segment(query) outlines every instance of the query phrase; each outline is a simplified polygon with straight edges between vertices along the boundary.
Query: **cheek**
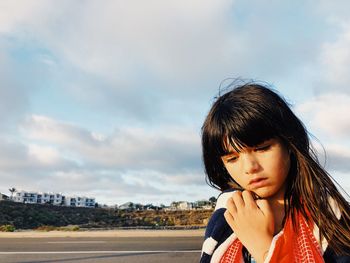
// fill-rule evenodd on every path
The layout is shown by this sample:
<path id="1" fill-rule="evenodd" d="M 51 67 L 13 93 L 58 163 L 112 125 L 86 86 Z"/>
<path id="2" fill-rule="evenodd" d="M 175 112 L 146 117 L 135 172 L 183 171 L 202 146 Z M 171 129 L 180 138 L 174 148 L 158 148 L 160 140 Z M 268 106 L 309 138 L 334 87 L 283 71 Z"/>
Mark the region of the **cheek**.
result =
<path id="1" fill-rule="evenodd" d="M 239 166 L 235 165 L 233 166 L 226 166 L 226 169 L 229 174 L 234 181 L 240 185 L 245 185 L 245 181 L 243 176 L 242 178 L 242 171 L 237 167 Z"/>
<path id="2" fill-rule="evenodd" d="M 231 178 L 233 178 L 236 182 L 237 168 L 236 170 L 233 166 L 229 165 L 225 165 L 225 167 Z"/>
<path id="3" fill-rule="evenodd" d="M 284 155 L 280 156 L 279 160 L 276 165 L 276 168 L 279 172 L 281 177 L 286 177 L 288 175 L 290 167 L 290 158 L 289 154 L 282 154 Z M 278 160 L 277 158 L 276 160 Z"/>

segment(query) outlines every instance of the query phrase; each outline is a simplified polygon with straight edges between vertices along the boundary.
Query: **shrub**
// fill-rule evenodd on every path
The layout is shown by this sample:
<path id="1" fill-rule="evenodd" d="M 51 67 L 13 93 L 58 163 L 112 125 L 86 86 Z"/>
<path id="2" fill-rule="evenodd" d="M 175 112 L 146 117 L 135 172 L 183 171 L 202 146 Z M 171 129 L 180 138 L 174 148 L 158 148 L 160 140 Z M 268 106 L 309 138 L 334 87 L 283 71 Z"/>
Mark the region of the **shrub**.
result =
<path id="1" fill-rule="evenodd" d="M 13 232 L 15 231 L 15 227 L 12 225 L 1 225 L 0 227 L 0 231 L 3 232 Z"/>
<path id="2" fill-rule="evenodd" d="M 68 225 L 70 226 L 61 227 L 56 230 L 63 231 L 79 231 L 80 229 L 81 228 L 77 225 Z"/>
<path id="3" fill-rule="evenodd" d="M 47 232 L 57 230 L 57 227 L 53 226 L 43 225 L 38 227 L 34 230 L 41 231 L 45 231 Z"/>
<path id="4" fill-rule="evenodd" d="M 78 226 L 73 226 L 71 229 L 71 231 L 79 231 L 80 229 L 80 227 Z"/>

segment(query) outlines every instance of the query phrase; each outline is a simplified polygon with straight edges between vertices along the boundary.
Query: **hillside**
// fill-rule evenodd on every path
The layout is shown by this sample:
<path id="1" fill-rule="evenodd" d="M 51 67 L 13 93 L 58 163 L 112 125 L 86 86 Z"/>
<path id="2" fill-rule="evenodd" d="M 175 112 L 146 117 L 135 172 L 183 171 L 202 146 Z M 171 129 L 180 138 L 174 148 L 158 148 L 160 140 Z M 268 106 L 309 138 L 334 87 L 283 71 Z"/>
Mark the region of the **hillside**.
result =
<path id="1" fill-rule="evenodd" d="M 16 229 L 34 229 L 44 225 L 57 226 L 78 225 L 84 228 L 128 227 L 138 227 L 143 226 L 147 227 L 178 226 L 205 226 L 212 212 L 207 210 L 171 211 L 154 211 L 150 210 L 142 211 L 132 211 L 128 212 L 120 210 L 100 208 L 87 208 L 69 207 L 48 205 L 36 204 L 25 204 L 8 201 L 0 201 L 0 225 L 14 225 Z"/>

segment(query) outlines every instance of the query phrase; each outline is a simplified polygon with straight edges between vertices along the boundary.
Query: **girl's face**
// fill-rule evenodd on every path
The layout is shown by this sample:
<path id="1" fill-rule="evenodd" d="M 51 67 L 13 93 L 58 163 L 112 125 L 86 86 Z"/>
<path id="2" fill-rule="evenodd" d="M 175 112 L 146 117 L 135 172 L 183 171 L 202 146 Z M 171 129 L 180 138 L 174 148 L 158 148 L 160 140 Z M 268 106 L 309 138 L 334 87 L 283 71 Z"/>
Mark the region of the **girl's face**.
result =
<path id="1" fill-rule="evenodd" d="M 255 147 L 247 147 L 242 149 L 239 153 L 235 151 L 233 147 L 229 144 L 228 145 L 229 154 L 222 156 L 221 158 L 230 176 L 243 188 L 251 191 L 257 194 L 259 197 L 269 199 L 284 199 L 285 185 L 290 166 L 290 158 L 288 150 L 280 140 L 276 138 L 272 138 Z"/>

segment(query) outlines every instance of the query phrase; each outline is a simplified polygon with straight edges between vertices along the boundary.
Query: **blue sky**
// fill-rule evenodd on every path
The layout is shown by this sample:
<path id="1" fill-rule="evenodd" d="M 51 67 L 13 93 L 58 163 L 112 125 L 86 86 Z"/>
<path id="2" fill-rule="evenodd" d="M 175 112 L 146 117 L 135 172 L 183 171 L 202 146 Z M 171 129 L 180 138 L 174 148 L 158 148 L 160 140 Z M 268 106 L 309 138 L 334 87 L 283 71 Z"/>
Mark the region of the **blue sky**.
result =
<path id="1" fill-rule="evenodd" d="M 326 168 L 346 191 L 350 192 L 349 162 L 350 158 L 350 86 L 350 20 L 346 11 L 350 6 L 347 1 L 231 1 L 227 0 L 177 1 L 5 1 L 0 2 L 0 129 L 0 192 L 8 193 L 8 187 L 27 190 L 61 192 L 95 197 L 98 202 L 113 205 L 129 201 L 157 204 L 183 200 L 193 201 L 208 198 L 219 193 L 206 185 L 201 159 L 200 128 L 222 81 L 227 78 L 242 78 L 266 81 L 282 93 L 312 134 L 319 139 L 327 152 Z M 322 152 L 320 144 L 315 142 L 316 147 Z"/>

